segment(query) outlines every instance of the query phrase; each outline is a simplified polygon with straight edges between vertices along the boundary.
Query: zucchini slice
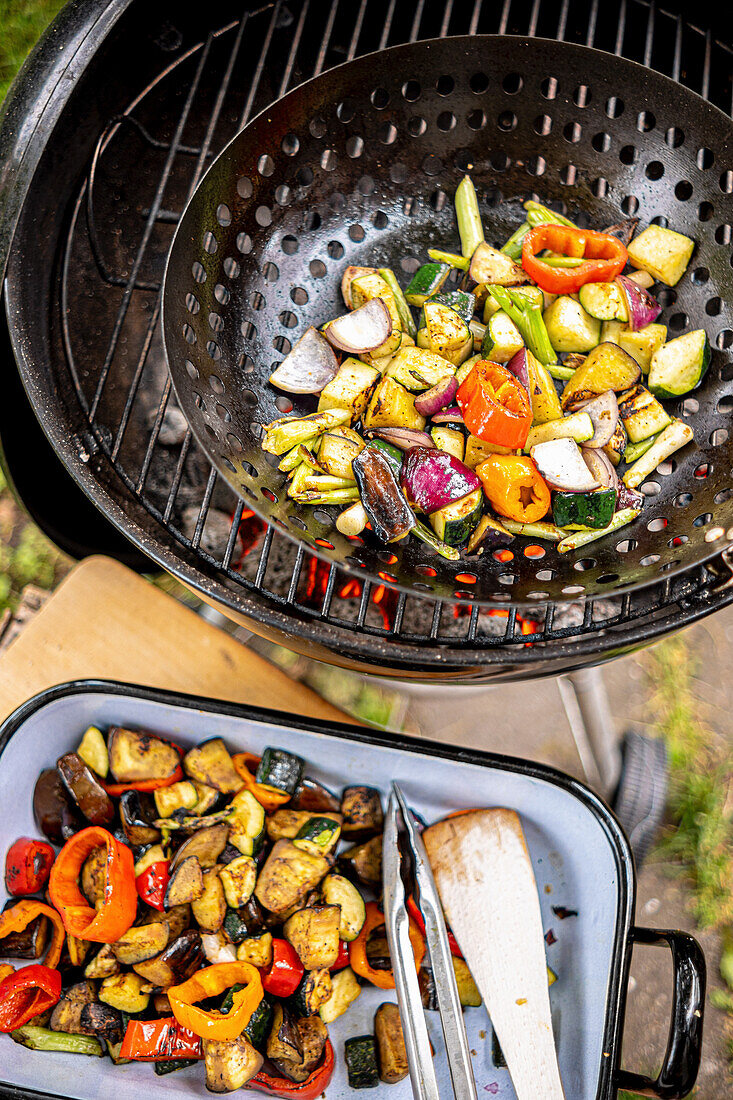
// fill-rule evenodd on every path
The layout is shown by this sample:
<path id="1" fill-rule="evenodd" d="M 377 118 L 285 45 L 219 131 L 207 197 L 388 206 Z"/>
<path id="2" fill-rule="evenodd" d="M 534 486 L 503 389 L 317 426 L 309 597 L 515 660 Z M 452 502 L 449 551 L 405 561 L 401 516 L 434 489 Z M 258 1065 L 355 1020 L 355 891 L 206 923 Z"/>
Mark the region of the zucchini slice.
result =
<path id="1" fill-rule="evenodd" d="M 686 270 L 695 247 L 695 241 L 677 232 L 660 226 L 650 225 L 639 234 L 628 246 L 628 254 L 631 264 L 650 273 L 657 280 L 669 286 L 676 285 Z"/>
<path id="2" fill-rule="evenodd" d="M 349 1086 L 354 1089 L 373 1088 L 379 1086 L 379 1077 L 376 1041 L 372 1035 L 364 1035 L 348 1039 L 345 1044 L 345 1058 L 348 1075 Z"/>
<path id="3" fill-rule="evenodd" d="M 337 845 L 341 830 L 340 823 L 331 817 L 313 816 L 302 825 L 293 841 L 296 847 L 315 855 L 327 854 Z"/>
<path id="4" fill-rule="evenodd" d="M 459 548 L 467 544 L 474 529 L 477 525 L 481 517 L 483 509 L 483 493 L 480 488 L 466 496 L 430 514 L 430 522 L 438 538 L 450 546 Z"/>
<path id="5" fill-rule="evenodd" d="M 478 284 L 485 284 L 507 286 L 519 286 L 528 282 L 528 278 L 522 267 L 516 263 L 506 254 L 490 246 L 484 241 L 479 244 L 472 255 L 469 272 L 471 279 Z"/>
<path id="6" fill-rule="evenodd" d="M 405 292 L 405 297 L 409 305 L 419 308 L 423 306 L 426 300 L 439 292 L 444 284 L 451 270 L 450 265 L 443 263 L 429 263 L 421 266 L 414 274 Z"/>
<path id="7" fill-rule="evenodd" d="M 572 377 L 566 385 L 562 395 L 562 408 L 566 409 L 578 402 L 591 398 L 607 391 L 622 392 L 631 388 L 640 378 L 640 369 L 638 363 L 617 345 L 609 342 L 603 342 L 590 352 L 581 366 L 576 369 Z"/>
<path id="8" fill-rule="evenodd" d="M 530 385 L 529 389 L 533 415 L 533 424 L 537 425 L 558 419 L 562 416 L 561 406 L 553 380 L 545 366 L 527 349 L 525 353 Z"/>
<path id="9" fill-rule="evenodd" d="M 375 367 L 353 357 L 344 360 L 333 379 L 322 390 L 319 397 L 318 411 L 321 412 L 332 409 L 339 409 L 349 412 L 352 422 L 359 419 L 366 408 L 371 390 L 380 373 Z"/>
<path id="10" fill-rule="evenodd" d="M 413 392 L 420 392 L 432 387 L 445 378 L 455 374 L 455 367 L 440 355 L 418 347 L 401 348 L 387 367 L 386 375 L 407 389 Z"/>
<path id="11" fill-rule="evenodd" d="M 488 358 L 500 364 L 506 363 L 519 351 L 524 347 L 524 342 L 520 333 L 513 321 L 504 310 L 498 310 L 489 320 L 481 345 L 481 354 L 483 358 Z"/>
<path id="12" fill-rule="evenodd" d="M 537 425 L 530 429 L 524 449 L 527 454 L 534 445 L 555 439 L 570 438 L 580 443 L 592 438 L 594 431 L 593 423 L 588 413 L 581 411 L 571 415 Z"/>
<path id="13" fill-rule="evenodd" d="M 444 305 L 454 310 L 468 325 L 473 318 L 475 309 L 475 294 L 460 290 L 440 292 L 431 297 L 430 301 Z M 421 311 L 419 327 L 424 327 L 424 311 Z"/>
<path id="14" fill-rule="evenodd" d="M 266 1045 L 273 1009 L 272 1003 L 266 993 L 252 1015 L 249 1022 L 242 1033 L 255 1049 L 263 1052 Z"/>
<path id="15" fill-rule="evenodd" d="M 618 466 L 621 460 L 625 455 L 628 442 L 628 437 L 622 420 L 619 417 L 614 434 L 609 442 L 602 450 L 612 462 L 614 466 Z"/>
<path id="16" fill-rule="evenodd" d="M 229 822 L 229 832 L 228 841 L 243 855 L 254 856 L 259 852 L 265 836 L 265 810 L 250 791 L 245 789 L 239 792 L 230 803 L 227 818 Z"/>
<path id="17" fill-rule="evenodd" d="M 592 317 L 604 321 L 610 321 L 614 320 L 628 323 L 628 309 L 625 297 L 617 282 L 599 282 L 583 284 L 578 293 L 579 301 L 584 310 Z"/>
<path id="18" fill-rule="evenodd" d="M 306 1017 L 317 1014 L 322 1005 L 326 1003 L 332 994 L 332 979 L 329 969 L 322 968 L 305 973 L 301 982 L 292 997 L 292 1004 L 295 1011 L 299 1016 Z"/>
<path id="19" fill-rule="evenodd" d="M 638 385 L 630 391 L 619 396 L 618 404 L 620 416 L 623 421 L 628 438 L 633 443 L 637 443 L 659 433 L 670 423 L 670 417 L 657 399 L 644 386 Z"/>
<path id="20" fill-rule="evenodd" d="M 664 324 L 652 323 L 635 332 L 625 330 L 618 334 L 617 341 L 620 347 L 633 357 L 639 364 L 644 375 L 649 371 L 653 354 L 664 345 L 667 337 L 667 329 Z"/>
<path id="21" fill-rule="evenodd" d="M 187 752 L 183 762 L 185 772 L 192 779 L 212 787 L 224 794 L 234 794 L 242 788 L 243 781 L 234 767 L 230 754 L 221 738 L 214 738 L 200 744 Z"/>
<path id="22" fill-rule="evenodd" d="M 451 428 L 445 425 L 435 425 L 431 430 L 431 436 L 437 448 L 446 452 L 454 456 L 460 461 L 464 460 L 465 439 L 462 431 Z"/>
<path id="23" fill-rule="evenodd" d="M 424 327 L 419 328 L 416 346 L 425 348 L 449 361 L 454 366 L 458 366 L 471 356 L 473 351 L 473 337 L 467 323 L 456 310 L 433 300 L 428 300 L 423 308 L 421 321 L 424 317 Z"/>
<path id="24" fill-rule="evenodd" d="M 332 975 L 332 991 L 330 997 L 319 1009 L 319 1014 L 324 1024 L 330 1024 L 346 1012 L 350 1006 L 359 996 L 361 992 L 361 988 L 353 971 L 350 967 L 346 967 Z"/>
<path id="25" fill-rule="evenodd" d="M 250 899 L 253 893 L 257 876 L 257 865 L 251 857 L 243 855 L 238 857 L 219 869 L 219 874 L 227 904 L 234 909 L 244 906 Z"/>
<path id="26" fill-rule="evenodd" d="M 264 751 L 256 773 L 256 782 L 273 791 L 282 792 L 292 796 L 301 782 L 304 773 L 305 761 L 300 757 L 283 749 L 267 747 Z"/>
<path id="27" fill-rule="evenodd" d="M 189 781 L 182 781 L 166 787 L 159 788 L 153 792 L 154 801 L 157 812 L 159 818 L 167 818 L 173 816 L 180 809 L 191 810 L 196 806 L 199 800 L 199 795 L 193 783 Z"/>
<path id="28" fill-rule="evenodd" d="M 698 329 L 671 340 L 652 354 L 647 384 L 654 395 L 661 398 L 672 398 L 688 393 L 699 385 L 709 366 L 711 354 L 709 340 L 704 330 Z"/>
<path id="29" fill-rule="evenodd" d="M 612 520 L 616 506 L 617 496 L 617 489 L 606 489 L 588 493 L 554 493 L 552 503 L 553 518 L 556 525 L 563 528 L 579 526 L 586 528 L 601 529 L 606 527 Z"/>
<path id="30" fill-rule="evenodd" d="M 631 464 L 635 463 L 638 459 L 648 451 L 661 433 L 657 433 L 637 443 L 629 444 L 626 449 L 624 457 L 627 463 Z"/>
<path id="31" fill-rule="evenodd" d="M 373 393 L 367 409 L 363 416 L 362 423 L 364 430 L 382 427 L 407 427 L 422 430 L 425 426 L 425 418 L 416 411 L 414 395 L 391 376 L 385 376 L 377 385 Z"/>
<path id="32" fill-rule="evenodd" d="M 561 295 L 544 312 L 543 317 L 552 347 L 558 352 L 587 352 L 596 347 L 601 339 L 601 322 L 587 313 L 579 301 L 566 295 Z"/>
<path id="33" fill-rule="evenodd" d="M 334 477 L 353 480 L 352 461 L 363 447 L 365 443 L 358 433 L 347 427 L 339 427 L 323 434 L 318 456 L 318 463 L 325 473 Z"/>

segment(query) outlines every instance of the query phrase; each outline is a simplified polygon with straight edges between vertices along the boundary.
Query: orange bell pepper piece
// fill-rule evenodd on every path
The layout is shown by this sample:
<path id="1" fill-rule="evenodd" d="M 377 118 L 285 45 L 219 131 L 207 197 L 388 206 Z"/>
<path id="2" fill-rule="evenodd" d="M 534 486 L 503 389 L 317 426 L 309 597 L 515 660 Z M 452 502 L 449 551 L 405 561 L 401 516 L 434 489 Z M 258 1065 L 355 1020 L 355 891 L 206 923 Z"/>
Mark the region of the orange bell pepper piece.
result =
<path id="1" fill-rule="evenodd" d="M 493 455 L 477 467 L 476 472 L 483 484 L 484 492 L 492 507 L 499 515 L 523 523 L 532 523 L 541 520 L 549 510 L 551 502 L 550 490 L 531 459 L 525 456 L 511 455 L 505 456 Z"/>
<path id="2" fill-rule="evenodd" d="M 473 435 L 493 444 L 511 449 L 524 447 L 532 422 L 532 411 L 530 398 L 526 389 L 506 367 L 488 360 L 480 360 L 474 366 L 457 391 L 456 400 L 462 412 L 465 424 Z"/>
<path id="3" fill-rule="evenodd" d="M 173 1013 L 180 1026 L 205 1039 L 230 1040 L 239 1036 L 250 1021 L 251 1016 L 262 1000 L 263 988 L 260 974 L 256 967 L 243 961 L 214 964 L 199 971 L 185 982 L 167 991 Z M 196 1006 L 196 1002 L 221 994 L 238 983 L 245 987 L 233 993 L 233 1004 L 231 1010 L 224 1014 L 217 1011 L 207 1011 Z"/>
<path id="4" fill-rule="evenodd" d="M 52 869 L 49 884 L 49 896 L 61 916 L 66 931 L 77 938 L 104 943 L 114 943 L 132 926 L 136 915 L 138 897 L 135 882 L 133 854 L 127 846 L 118 842 L 105 828 L 90 826 L 71 837 L 61 850 Z M 103 904 L 99 911 L 91 907 L 79 888 L 78 879 L 85 860 L 94 849 L 102 844 L 107 850 Z"/>
<path id="5" fill-rule="evenodd" d="M 0 938 L 14 932 L 21 932 L 35 919 L 40 915 L 46 916 L 51 922 L 53 930 L 52 940 L 44 960 L 44 965 L 51 969 L 57 968 L 65 940 L 65 932 L 61 917 L 55 909 L 44 903 L 34 899 L 22 899 L 11 907 L 0 914 Z"/>
<path id="6" fill-rule="evenodd" d="M 385 919 L 376 902 L 367 902 L 366 907 L 366 918 L 359 935 L 349 943 L 349 959 L 352 970 L 358 975 L 367 979 L 374 985 L 382 989 L 395 989 L 395 984 L 392 970 L 377 970 L 370 965 L 366 951 L 369 935 L 374 929 L 385 923 Z M 413 951 L 416 969 L 420 969 L 426 950 L 425 941 L 413 919 L 409 920 L 409 936 Z"/>
<path id="7" fill-rule="evenodd" d="M 258 767 L 261 758 L 251 753 L 237 753 L 232 756 L 232 761 L 237 772 L 243 780 L 244 786 L 251 792 L 267 813 L 272 813 L 290 800 L 290 796 L 285 792 L 279 792 L 266 787 L 256 781 L 251 769 Z"/>

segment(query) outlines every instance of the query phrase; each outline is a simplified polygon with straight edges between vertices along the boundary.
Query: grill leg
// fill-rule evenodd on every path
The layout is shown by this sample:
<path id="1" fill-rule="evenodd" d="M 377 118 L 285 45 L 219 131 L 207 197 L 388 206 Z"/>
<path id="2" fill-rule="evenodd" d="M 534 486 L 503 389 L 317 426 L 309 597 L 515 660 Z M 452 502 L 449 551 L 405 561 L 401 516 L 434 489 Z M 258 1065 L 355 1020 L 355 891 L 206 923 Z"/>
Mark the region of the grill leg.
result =
<path id="1" fill-rule="evenodd" d="M 559 679 L 559 689 L 583 768 L 590 784 L 608 799 L 613 795 L 618 785 L 622 767 L 622 754 L 610 712 L 608 698 L 600 669 L 592 667 L 579 670 Z"/>

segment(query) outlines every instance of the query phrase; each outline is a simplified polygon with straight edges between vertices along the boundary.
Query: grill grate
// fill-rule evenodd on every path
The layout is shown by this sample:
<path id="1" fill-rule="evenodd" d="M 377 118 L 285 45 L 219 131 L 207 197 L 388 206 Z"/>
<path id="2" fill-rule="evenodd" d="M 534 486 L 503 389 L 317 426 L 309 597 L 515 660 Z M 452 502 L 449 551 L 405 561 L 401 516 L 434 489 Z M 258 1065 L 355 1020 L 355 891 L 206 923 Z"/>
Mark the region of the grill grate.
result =
<path id="1" fill-rule="evenodd" d="M 727 112 L 731 111 L 731 50 L 705 30 L 644 0 L 564 2 L 441 3 L 362 0 L 357 4 L 278 0 L 220 28 L 171 64 L 105 128 L 71 214 L 61 267 L 60 312 L 64 350 L 75 394 L 86 418 L 89 458 L 103 456 L 149 517 L 151 539 L 159 532 L 210 580 L 209 592 L 236 612 L 245 593 L 250 616 L 253 600 L 295 622 L 333 628 L 329 642 L 358 633 L 376 640 L 397 639 L 406 645 L 474 652 L 514 645 L 516 661 L 528 664 L 527 643 L 554 648 L 559 660 L 581 635 L 605 638 L 588 644 L 589 653 L 640 640 L 674 615 L 676 625 L 695 612 L 707 598 L 714 576 L 704 566 L 619 598 L 597 598 L 570 605 L 541 604 L 525 619 L 513 609 L 496 615 L 470 605 L 470 590 L 460 607 L 389 591 L 389 602 L 370 581 L 358 584 L 333 565 L 328 567 L 255 518 L 208 464 L 175 404 L 160 339 L 160 282 L 167 249 L 182 208 L 214 156 L 251 117 L 297 84 L 340 63 L 385 46 L 437 36 L 484 33 L 536 35 L 595 46 L 647 64 L 694 89 Z M 88 328 L 90 298 L 98 315 L 94 334 Z M 308 587 L 316 569 L 326 573 Z"/>

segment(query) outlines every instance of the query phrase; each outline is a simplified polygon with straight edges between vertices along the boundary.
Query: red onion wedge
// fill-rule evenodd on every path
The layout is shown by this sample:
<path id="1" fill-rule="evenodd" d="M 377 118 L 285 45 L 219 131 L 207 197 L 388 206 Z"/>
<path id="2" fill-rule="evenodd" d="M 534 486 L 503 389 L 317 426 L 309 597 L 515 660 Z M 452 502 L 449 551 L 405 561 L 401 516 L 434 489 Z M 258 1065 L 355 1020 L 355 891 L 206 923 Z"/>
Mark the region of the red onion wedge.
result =
<path id="1" fill-rule="evenodd" d="M 583 447 L 592 448 L 601 448 L 606 446 L 613 437 L 618 423 L 619 413 L 617 398 L 613 391 L 607 391 L 599 396 L 580 403 L 574 411 L 585 411 L 591 418 L 594 429 L 594 435 L 583 443 Z"/>
<path id="2" fill-rule="evenodd" d="M 319 394 L 337 373 L 339 364 L 333 349 L 321 334 L 311 326 L 296 343 L 290 352 L 270 376 L 269 381 L 278 388 L 288 393 L 301 394 Z"/>
<path id="3" fill-rule="evenodd" d="M 346 268 L 342 277 L 341 286 L 342 297 L 348 309 L 353 309 L 353 300 L 351 296 L 351 284 L 353 280 L 364 275 L 376 274 L 377 269 L 368 267 L 363 267 L 351 266 Z"/>
<path id="4" fill-rule="evenodd" d="M 632 331 L 637 331 L 654 322 L 661 312 L 661 307 L 652 295 L 635 281 L 621 274 L 616 280 L 621 289 L 627 304 L 629 318 L 628 325 Z"/>
<path id="5" fill-rule="evenodd" d="M 523 386 L 529 395 L 531 392 L 531 377 L 528 356 L 528 352 L 526 348 L 520 348 L 506 364 L 506 368 L 512 373 Z"/>
<path id="6" fill-rule="evenodd" d="M 464 424 L 463 416 L 461 410 L 456 405 L 437 413 L 432 416 L 432 420 L 434 424 L 444 424 L 453 423 L 461 425 Z"/>
<path id="7" fill-rule="evenodd" d="M 541 475 L 550 487 L 565 492 L 587 493 L 599 488 L 599 483 L 592 475 L 576 442 L 572 439 L 562 438 L 538 444 L 531 448 L 530 455 Z"/>
<path id="8" fill-rule="evenodd" d="M 372 351 L 381 346 L 388 339 L 392 332 L 392 320 L 386 304 L 379 298 L 370 300 L 356 310 L 338 317 L 327 326 L 324 333 L 326 338 L 334 347 L 351 355 L 358 355 L 364 352 Z"/>
<path id="9" fill-rule="evenodd" d="M 585 443 L 581 449 L 582 456 L 591 474 L 599 483 L 602 489 L 619 489 L 619 479 L 612 462 L 604 452 L 596 449 L 586 449 Z"/>
<path id="10" fill-rule="evenodd" d="M 640 218 L 631 218 L 607 227 L 601 231 L 604 233 L 613 236 L 626 246 L 627 248 L 635 234 L 639 224 Z"/>
<path id="11" fill-rule="evenodd" d="M 374 429 L 365 433 L 369 438 L 376 437 L 406 451 L 414 447 L 434 448 L 435 444 L 429 434 L 417 429 L 394 427 L 395 428 Z"/>
<path id="12" fill-rule="evenodd" d="M 458 383 L 455 377 L 451 375 L 442 379 L 432 387 L 415 398 L 415 410 L 423 416 L 432 416 L 451 404 L 454 399 L 458 389 Z"/>
<path id="13" fill-rule="evenodd" d="M 644 505 L 645 499 L 644 495 L 636 490 L 628 488 L 622 481 L 619 485 L 616 508 L 617 511 L 627 508 L 631 508 L 641 510 Z"/>
<path id="14" fill-rule="evenodd" d="M 454 456 L 440 450 L 417 447 L 409 451 L 403 460 L 400 477 L 402 487 L 408 501 L 413 506 L 429 514 L 481 488 L 481 483 L 477 475 Z"/>

